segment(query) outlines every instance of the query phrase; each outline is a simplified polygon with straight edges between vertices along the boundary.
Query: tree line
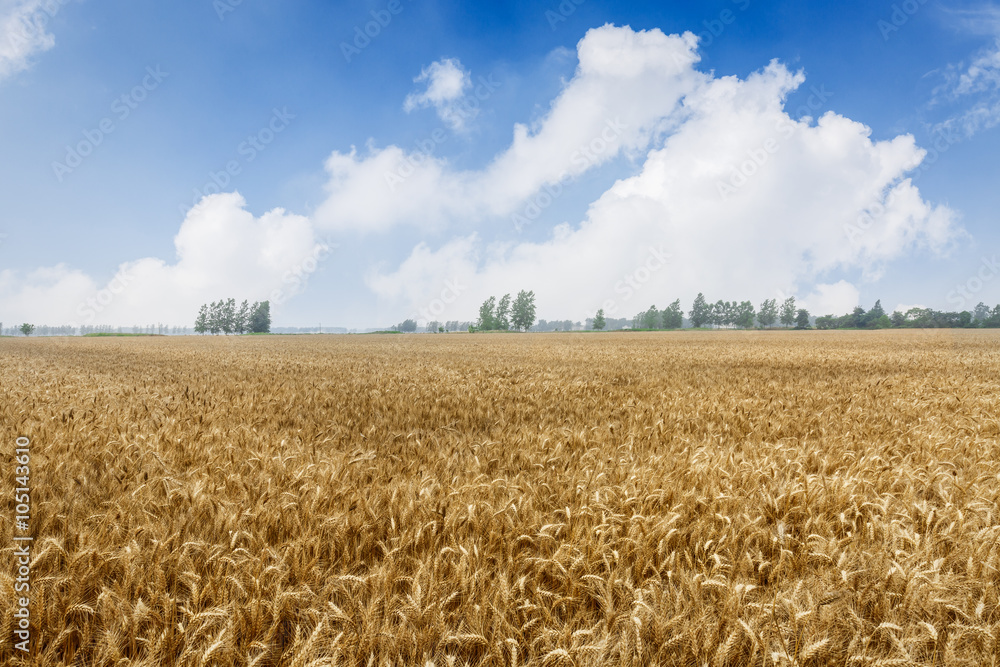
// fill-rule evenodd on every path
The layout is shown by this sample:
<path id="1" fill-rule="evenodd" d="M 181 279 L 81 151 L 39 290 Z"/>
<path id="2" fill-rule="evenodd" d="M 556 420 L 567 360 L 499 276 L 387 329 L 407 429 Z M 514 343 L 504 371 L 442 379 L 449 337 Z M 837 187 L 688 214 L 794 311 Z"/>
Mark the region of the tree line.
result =
<path id="1" fill-rule="evenodd" d="M 199 334 L 210 333 L 214 335 L 220 334 L 270 333 L 271 322 L 269 301 L 256 302 L 251 306 L 246 299 L 237 307 L 235 299 L 230 298 L 202 305 L 195 321 L 194 331 Z"/>
<path id="2" fill-rule="evenodd" d="M 765 299 L 757 309 L 750 301 L 718 301 L 711 303 L 699 292 L 688 314 L 690 326 L 694 328 L 772 328 L 777 325 L 787 328 L 805 329 L 814 327 L 820 329 L 950 328 L 1000 328 L 1000 304 L 992 308 L 981 302 L 972 311 L 948 312 L 918 307 L 910 308 L 905 312 L 895 311 L 891 314 L 886 313 L 879 299 L 869 311 L 858 305 L 851 313 L 840 316 L 824 315 L 814 319 L 806 309 L 797 307 L 795 297 L 788 297 L 779 304 L 776 299 Z M 661 311 L 654 306 L 635 315 L 632 321 L 632 329 L 681 329 L 684 325 L 684 315 L 679 298 Z M 596 331 L 606 327 L 605 313 L 601 308 L 593 319 L 592 326 Z"/>
<path id="3" fill-rule="evenodd" d="M 534 292 L 521 290 L 512 302 L 510 294 L 506 294 L 498 301 L 495 296 L 491 296 L 483 302 L 479 310 L 479 317 L 475 325 L 469 327 L 469 332 L 482 331 L 526 331 L 534 325 L 536 313 L 535 296 Z"/>

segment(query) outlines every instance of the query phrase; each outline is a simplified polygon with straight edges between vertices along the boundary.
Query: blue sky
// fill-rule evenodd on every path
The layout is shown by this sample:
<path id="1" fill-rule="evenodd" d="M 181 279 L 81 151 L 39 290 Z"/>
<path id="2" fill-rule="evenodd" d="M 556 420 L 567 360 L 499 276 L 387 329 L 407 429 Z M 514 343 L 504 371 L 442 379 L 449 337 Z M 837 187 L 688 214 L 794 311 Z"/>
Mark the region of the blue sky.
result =
<path id="1" fill-rule="evenodd" d="M 916 304 L 951 310 L 1000 301 L 997 163 L 1000 146 L 1000 9 L 993 3 L 939 2 L 649 2 L 451 3 L 416 0 L 332 3 L 259 0 L 158 3 L 139 0 L 0 0 L 0 320 L 43 323 L 190 324 L 200 303 L 224 296 L 275 301 L 275 325 L 381 326 L 405 319 L 473 320 L 482 297 L 530 288 L 538 294 L 540 318 L 581 320 L 603 306 L 621 317 L 680 298 L 687 309 L 698 290 L 715 299 L 759 300 L 792 293 L 817 315 L 881 301 L 888 309 Z"/>

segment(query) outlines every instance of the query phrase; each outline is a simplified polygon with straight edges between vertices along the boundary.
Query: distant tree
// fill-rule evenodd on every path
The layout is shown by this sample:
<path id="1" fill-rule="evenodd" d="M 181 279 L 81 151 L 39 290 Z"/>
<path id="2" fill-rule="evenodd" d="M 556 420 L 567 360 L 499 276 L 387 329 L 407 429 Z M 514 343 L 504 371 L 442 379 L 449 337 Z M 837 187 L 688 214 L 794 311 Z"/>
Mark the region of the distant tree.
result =
<path id="1" fill-rule="evenodd" d="M 788 297 L 782 304 L 780 312 L 780 321 L 783 326 L 788 327 L 792 326 L 796 320 L 796 316 L 795 297 Z"/>
<path id="2" fill-rule="evenodd" d="M 439 325 L 438 330 L 439 333 L 444 333 L 445 331 L 445 330 L 444 326 Z"/>
<path id="3" fill-rule="evenodd" d="M 974 321 L 980 326 L 989 318 L 990 310 L 988 306 L 985 303 L 981 302 L 975 307 L 973 314 Z"/>
<path id="4" fill-rule="evenodd" d="M 250 322 L 249 329 L 251 333 L 270 333 L 271 321 L 269 301 L 255 302 L 251 308 L 250 313 Z"/>
<path id="5" fill-rule="evenodd" d="M 982 326 L 990 328 L 1000 328 L 1000 304 L 997 304 L 992 310 L 987 318 L 983 322 Z"/>
<path id="6" fill-rule="evenodd" d="M 250 306 L 247 300 L 244 300 L 241 304 L 239 309 L 236 314 L 235 328 L 235 332 L 242 335 L 250 329 L 250 314 L 251 316 Z"/>
<path id="7" fill-rule="evenodd" d="M 712 314 L 711 309 L 706 300 L 703 293 L 699 293 L 693 303 L 692 309 L 689 314 L 689 318 L 693 328 L 701 328 L 711 323 Z"/>
<path id="8" fill-rule="evenodd" d="M 798 309 L 796 314 L 795 323 L 797 329 L 805 329 L 809 328 L 810 324 L 810 315 L 806 309 Z"/>
<path id="9" fill-rule="evenodd" d="M 606 325 L 605 315 L 603 309 L 599 309 L 597 312 L 593 321 L 593 329 L 599 331 L 604 329 Z"/>
<path id="10" fill-rule="evenodd" d="M 836 328 L 836 318 L 832 315 L 825 315 L 816 318 L 816 328 L 824 330 L 832 329 Z"/>
<path id="11" fill-rule="evenodd" d="M 194 329 L 197 334 L 205 334 L 208 330 L 208 308 L 207 304 L 203 304 L 200 308 L 195 323 Z"/>
<path id="12" fill-rule="evenodd" d="M 774 298 L 764 300 L 757 315 L 757 319 L 761 326 L 767 328 L 772 327 L 777 320 L 778 312 L 776 301 Z"/>
<path id="13" fill-rule="evenodd" d="M 892 321 L 888 315 L 887 316 L 883 311 L 882 315 L 872 322 L 872 326 L 877 329 L 882 329 L 891 328 L 893 325 Z"/>
<path id="14" fill-rule="evenodd" d="M 894 311 L 891 316 L 890 319 L 892 326 L 896 328 L 905 326 L 906 322 L 905 316 L 902 312 L 898 311 Z"/>
<path id="15" fill-rule="evenodd" d="M 710 323 L 715 326 L 720 328 L 727 325 L 727 302 L 719 300 L 712 306 Z"/>
<path id="16" fill-rule="evenodd" d="M 208 324 L 208 328 L 211 334 L 216 335 L 222 331 L 222 301 L 218 302 L 213 302 L 209 305 Z"/>
<path id="17" fill-rule="evenodd" d="M 863 307 L 857 305 L 849 316 L 850 326 L 854 328 L 864 328 L 866 325 L 866 312 Z"/>
<path id="18" fill-rule="evenodd" d="M 235 299 L 231 298 L 221 302 L 221 327 L 224 334 L 228 335 L 236 332 L 237 322 L 237 312 Z"/>
<path id="19" fill-rule="evenodd" d="M 436 321 L 431 321 L 426 324 L 425 331 L 429 333 L 437 333 L 440 328 L 443 332 L 443 328 L 440 322 Z"/>
<path id="20" fill-rule="evenodd" d="M 27 337 L 31 335 L 35 328 L 35 325 L 27 323 L 23 323 L 20 328 L 21 333 Z"/>
<path id="21" fill-rule="evenodd" d="M 680 299 L 677 299 L 662 311 L 662 325 L 664 329 L 680 329 L 683 325 L 683 314 Z"/>
<path id="22" fill-rule="evenodd" d="M 522 331 L 526 331 L 534 325 L 536 314 L 535 295 L 533 291 L 529 291 L 521 290 L 514 301 L 511 310 L 511 323 L 514 329 Z"/>
<path id="23" fill-rule="evenodd" d="M 506 294 L 497 302 L 495 317 L 495 328 L 506 331 L 510 329 L 511 324 L 510 319 L 511 298 L 510 294 Z"/>
<path id="24" fill-rule="evenodd" d="M 881 303 L 878 299 L 872 309 L 865 313 L 864 320 L 864 326 L 869 327 L 876 327 L 879 320 L 886 315 Z"/>
<path id="25" fill-rule="evenodd" d="M 640 321 L 641 328 L 648 329 L 658 329 L 660 325 L 661 319 L 660 313 L 654 304 L 648 310 L 641 314 L 641 323 Z"/>
<path id="26" fill-rule="evenodd" d="M 743 301 L 736 306 L 735 321 L 734 323 L 738 326 L 746 329 L 753 328 L 755 317 L 755 310 L 753 304 L 749 301 Z"/>
<path id="27" fill-rule="evenodd" d="M 411 333 L 415 332 L 417 328 L 417 324 L 415 320 L 411 319 L 406 319 L 401 323 L 397 326 L 398 330 L 402 332 Z"/>
<path id="28" fill-rule="evenodd" d="M 476 329 L 482 331 L 492 330 L 496 329 L 495 317 L 494 313 L 495 311 L 496 301 L 495 297 L 491 296 L 482 303 L 479 312 L 479 318 L 476 325 Z"/>

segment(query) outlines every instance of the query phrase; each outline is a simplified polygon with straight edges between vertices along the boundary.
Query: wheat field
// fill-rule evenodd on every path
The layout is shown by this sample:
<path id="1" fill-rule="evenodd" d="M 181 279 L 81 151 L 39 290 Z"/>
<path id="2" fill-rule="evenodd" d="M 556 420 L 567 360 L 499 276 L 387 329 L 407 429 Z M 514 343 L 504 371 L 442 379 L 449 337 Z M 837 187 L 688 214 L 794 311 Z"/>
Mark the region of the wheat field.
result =
<path id="1" fill-rule="evenodd" d="M 14 599 L 13 441 L 26 435 L 32 442 L 31 656 L 12 650 L 13 608 L 0 608 L 0 663 L 14 665 L 488 665 L 494 666 L 679 665 L 994 665 L 1000 662 L 1000 446 L 1000 334 L 950 330 L 935 332 L 754 332 L 480 335 L 1 339 L 3 500 L 0 504 L 0 598 Z"/>

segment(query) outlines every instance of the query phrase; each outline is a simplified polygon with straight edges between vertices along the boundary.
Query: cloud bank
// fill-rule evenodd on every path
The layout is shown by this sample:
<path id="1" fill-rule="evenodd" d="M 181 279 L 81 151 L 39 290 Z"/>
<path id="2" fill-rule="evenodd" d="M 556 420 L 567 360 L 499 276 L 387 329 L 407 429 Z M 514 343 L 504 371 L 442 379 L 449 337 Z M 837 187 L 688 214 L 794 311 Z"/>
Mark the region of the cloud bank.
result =
<path id="1" fill-rule="evenodd" d="M 97 315 L 102 322 L 190 322 L 199 304 L 227 295 L 265 298 L 321 246 L 316 238 L 325 232 L 371 250 L 387 242 L 386 232 L 402 228 L 439 234 L 439 243 L 419 242 L 397 266 L 374 265 L 363 283 L 379 299 L 378 308 L 421 319 L 473 319 L 483 297 L 534 289 L 540 317 L 583 319 L 602 307 L 609 316 L 624 317 L 680 297 L 686 308 L 697 291 L 712 299 L 760 300 L 793 293 L 816 314 L 848 312 L 858 301 L 857 281 L 877 281 L 893 260 L 916 252 L 945 254 L 964 234 L 954 211 L 925 201 L 908 177 L 926 155 L 910 135 L 875 139 L 867 126 L 828 109 L 835 94 L 815 87 L 809 103 L 815 116 L 793 119 L 784 107 L 790 93 L 805 84 L 805 75 L 774 61 L 744 79 L 699 72 L 696 37 L 606 25 L 589 31 L 577 46 L 579 66 L 537 122 L 514 125 L 510 144 L 478 170 L 457 170 L 445 158 L 370 144 L 363 153 L 333 151 L 327 161 L 326 199 L 309 219 L 278 209 L 255 219 L 238 194 L 210 196 L 189 213 L 175 239 L 176 262 L 147 258 L 121 264 L 129 282 Z M 0 273 L 0 307 L 34 321 L 81 320 L 81 304 L 107 286 L 62 265 L 28 274 Z M 558 225 L 543 239 L 510 241 L 512 221 L 553 200 L 582 175 L 623 155 L 635 164 L 604 193 L 596 193 L 583 220 Z M 439 113 L 474 85 L 458 61 L 440 60 L 417 77 L 426 88 L 406 99 L 406 108 L 433 106 Z"/>

